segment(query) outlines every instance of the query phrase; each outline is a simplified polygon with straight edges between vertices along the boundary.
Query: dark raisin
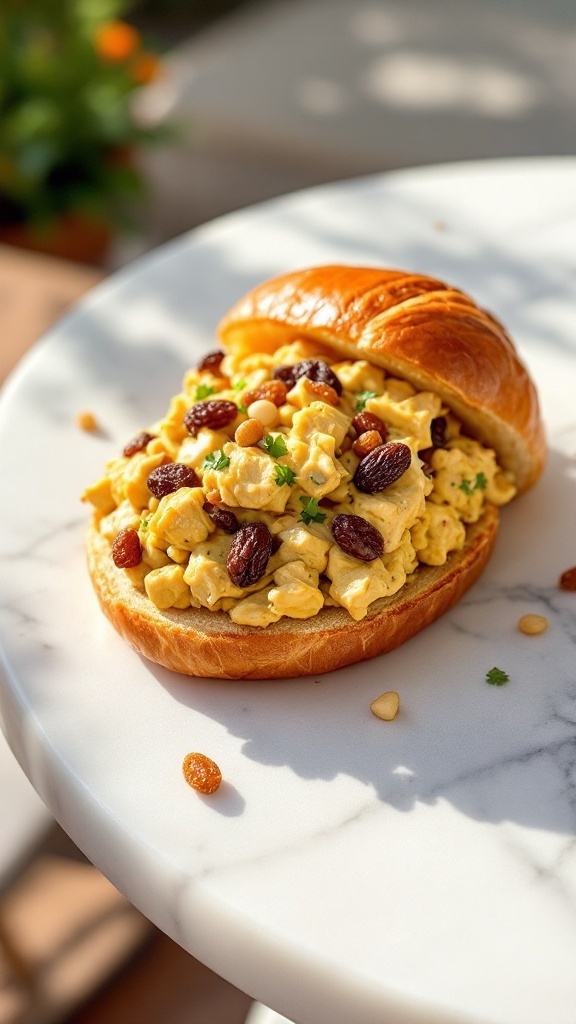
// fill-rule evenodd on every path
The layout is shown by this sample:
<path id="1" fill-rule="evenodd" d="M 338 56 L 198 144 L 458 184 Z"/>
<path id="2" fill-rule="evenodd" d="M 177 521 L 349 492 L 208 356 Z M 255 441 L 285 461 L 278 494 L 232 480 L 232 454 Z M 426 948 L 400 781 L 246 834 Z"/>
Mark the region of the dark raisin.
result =
<path id="1" fill-rule="evenodd" d="M 369 431 L 377 431 L 385 442 L 388 437 L 388 429 L 384 422 L 376 415 L 366 410 L 363 410 L 355 415 L 352 421 L 352 425 L 359 435 Z"/>
<path id="2" fill-rule="evenodd" d="M 432 448 L 438 448 L 445 447 L 446 443 L 446 435 L 447 421 L 444 416 L 440 416 L 433 419 L 431 423 L 431 432 Z"/>
<path id="3" fill-rule="evenodd" d="M 333 519 L 331 528 L 335 541 L 344 552 L 363 561 L 371 561 L 381 556 L 384 549 L 383 539 L 378 530 L 362 517 L 352 514 L 338 514 Z"/>
<path id="4" fill-rule="evenodd" d="M 239 527 L 239 523 L 237 517 L 232 511 L 224 509 L 208 501 L 204 502 L 203 509 L 216 525 L 224 531 L 231 534 L 236 532 Z"/>
<path id="5" fill-rule="evenodd" d="M 342 395 L 342 385 L 338 378 L 327 363 L 318 359 L 308 359 L 290 366 L 282 366 L 275 369 L 272 377 L 284 381 L 291 389 L 299 379 L 304 376 L 313 381 L 328 384 L 336 391 L 337 395 Z"/>
<path id="6" fill-rule="evenodd" d="M 576 566 L 563 572 L 559 580 L 559 585 L 560 589 L 568 591 L 576 591 Z"/>
<path id="7" fill-rule="evenodd" d="M 218 430 L 227 426 L 235 420 L 238 414 L 238 408 L 234 403 L 226 400 L 211 399 L 206 401 L 201 401 L 192 406 L 184 415 L 184 423 L 187 429 L 191 434 L 195 434 L 199 428 L 205 427 L 214 430 Z"/>
<path id="8" fill-rule="evenodd" d="M 127 443 L 123 449 L 123 456 L 130 457 L 139 452 L 145 449 L 147 445 L 156 436 L 146 432 L 141 432 Z"/>
<path id="9" fill-rule="evenodd" d="M 154 496 L 159 499 L 183 487 L 201 487 L 201 481 L 193 468 L 181 463 L 169 463 L 153 469 L 147 478 L 147 486 Z"/>
<path id="10" fill-rule="evenodd" d="M 244 588 L 257 583 L 265 573 L 268 561 L 271 554 L 273 545 L 272 535 L 263 522 L 254 522 L 242 525 L 235 534 L 230 547 L 227 559 L 227 569 L 231 580 L 236 586 Z"/>
<path id="11" fill-rule="evenodd" d="M 370 451 L 360 462 L 354 475 L 354 482 L 357 488 L 365 493 L 372 494 L 380 492 L 398 480 L 411 465 L 411 450 L 407 445 L 401 442 L 392 441 L 379 446 Z"/>
<path id="12" fill-rule="evenodd" d="M 213 351 L 204 356 L 197 366 L 197 370 L 200 372 L 209 372 L 216 376 L 221 376 L 220 369 L 221 364 L 224 357 L 224 353 L 220 351 Z"/>
<path id="13" fill-rule="evenodd" d="M 112 543 L 112 557 L 115 565 L 119 568 L 132 568 L 138 566 L 142 560 L 142 546 L 137 531 L 131 528 L 126 528 L 119 532 Z"/>

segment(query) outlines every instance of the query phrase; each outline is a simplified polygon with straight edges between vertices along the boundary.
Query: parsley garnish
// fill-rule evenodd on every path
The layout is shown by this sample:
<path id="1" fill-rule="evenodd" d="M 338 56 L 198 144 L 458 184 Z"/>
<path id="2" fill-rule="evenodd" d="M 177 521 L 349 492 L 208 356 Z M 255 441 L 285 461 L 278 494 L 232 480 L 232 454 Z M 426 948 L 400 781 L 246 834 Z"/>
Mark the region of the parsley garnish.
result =
<path id="1" fill-rule="evenodd" d="M 244 389 L 247 385 L 247 381 L 243 379 L 242 379 L 238 381 L 233 385 L 234 390 L 239 391 Z"/>
<path id="2" fill-rule="evenodd" d="M 149 519 L 142 516 L 140 520 L 140 528 L 144 531 L 148 529 L 149 521 Z"/>
<path id="3" fill-rule="evenodd" d="M 472 484 L 468 479 L 463 479 L 458 488 L 463 491 L 466 495 L 471 496 L 477 490 L 485 490 L 487 486 L 487 480 L 486 476 L 483 472 L 479 472 L 476 476 L 475 480 Z"/>
<path id="4" fill-rule="evenodd" d="M 269 433 L 263 439 L 262 443 L 268 454 L 275 458 L 288 454 L 285 442 L 281 434 L 275 437 Z"/>
<path id="5" fill-rule="evenodd" d="M 198 401 L 208 397 L 211 395 L 216 393 L 216 389 L 213 387 L 204 384 L 200 384 L 196 389 L 194 399 Z"/>
<path id="6" fill-rule="evenodd" d="M 490 684 L 490 685 L 501 686 L 510 680 L 507 673 L 499 668 L 495 667 L 488 671 L 486 675 L 486 682 Z"/>
<path id="7" fill-rule="evenodd" d="M 321 512 L 318 506 L 318 500 L 314 498 L 308 498 L 305 496 L 300 496 L 299 500 L 304 506 L 300 518 L 307 526 L 311 522 L 315 522 L 322 523 L 326 518 L 326 513 Z"/>
<path id="8" fill-rule="evenodd" d="M 287 466 L 278 464 L 275 468 L 276 472 L 276 483 L 279 487 L 285 484 L 292 486 L 296 478 L 296 474 Z"/>
<path id="9" fill-rule="evenodd" d="M 205 458 L 203 462 L 203 469 L 212 469 L 218 471 L 225 469 L 230 463 L 230 458 L 225 455 L 221 449 L 209 453 Z"/>
<path id="10" fill-rule="evenodd" d="M 360 412 L 363 411 L 368 400 L 376 397 L 376 393 L 374 391 L 366 390 L 358 394 L 356 402 L 356 412 Z"/>

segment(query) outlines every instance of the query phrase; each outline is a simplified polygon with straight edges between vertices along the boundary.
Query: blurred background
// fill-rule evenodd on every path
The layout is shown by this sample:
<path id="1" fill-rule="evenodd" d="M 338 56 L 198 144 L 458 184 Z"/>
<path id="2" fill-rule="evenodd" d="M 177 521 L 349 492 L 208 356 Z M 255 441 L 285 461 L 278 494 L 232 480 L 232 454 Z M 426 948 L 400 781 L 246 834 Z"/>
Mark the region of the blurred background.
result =
<path id="1" fill-rule="evenodd" d="M 30 345 L 81 295 L 111 272 L 154 247 L 221 214 L 291 191 L 347 177 L 447 161 L 574 154 L 576 134 L 576 4 L 569 0 L 327 0 L 1 0 L 0 17 L 0 385 Z M 0 1024 L 244 1024 L 251 1000 L 204 968 L 142 918 L 66 838 L 35 795 L 0 736 Z"/>

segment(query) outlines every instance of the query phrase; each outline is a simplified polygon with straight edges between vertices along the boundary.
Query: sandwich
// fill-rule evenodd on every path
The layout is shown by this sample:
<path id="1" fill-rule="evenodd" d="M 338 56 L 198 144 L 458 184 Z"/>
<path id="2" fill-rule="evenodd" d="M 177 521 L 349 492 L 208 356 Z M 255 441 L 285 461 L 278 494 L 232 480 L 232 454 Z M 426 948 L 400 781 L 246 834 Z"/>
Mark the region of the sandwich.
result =
<path id="1" fill-rule="evenodd" d="M 82 496 L 94 509 L 87 536 L 88 569 L 101 608 L 121 636 L 144 657 L 180 673 L 202 677 L 253 679 L 317 675 L 383 654 L 404 643 L 453 606 L 479 577 L 495 546 L 501 507 L 535 484 L 544 467 L 546 448 L 536 389 L 504 327 L 463 292 L 429 276 L 406 271 L 336 265 L 313 267 L 267 280 L 238 301 L 218 325 L 219 349 L 210 350 L 188 372 L 163 417 L 133 436 Z"/>

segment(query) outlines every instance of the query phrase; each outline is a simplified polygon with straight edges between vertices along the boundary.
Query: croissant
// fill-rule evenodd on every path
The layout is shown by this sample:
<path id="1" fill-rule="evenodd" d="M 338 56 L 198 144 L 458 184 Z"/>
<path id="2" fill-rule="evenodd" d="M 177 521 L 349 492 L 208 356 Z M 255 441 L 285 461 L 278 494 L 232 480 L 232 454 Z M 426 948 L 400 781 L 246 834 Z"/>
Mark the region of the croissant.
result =
<path id="1" fill-rule="evenodd" d="M 187 597 L 170 605 L 150 599 L 152 575 L 191 580 L 184 558 L 195 559 L 193 543 L 178 555 L 170 566 L 142 567 L 140 588 L 130 578 L 141 570 L 120 568 L 113 562 L 107 517 L 118 516 L 117 508 L 97 507 L 87 537 L 88 567 L 101 608 L 119 633 L 142 655 L 173 670 L 195 676 L 256 679 L 316 675 L 380 655 L 404 643 L 458 602 L 484 569 L 496 541 L 501 504 L 535 484 L 545 464 L 546 444 L 536 389 L 504 327 L 463 292 L 426 275 L 403 271 L 338 265 L 314 267 L 276 277 L 254 288 L 227 313 L 217 328 L 224 360 L 212 359 L 214 390 L 200 400 L 217 403 L 233 379 L 242 399 L 238 368 L 247 367 L 257 385 L 246 390 L 247 397 L 270 394 L 269 381 L 287 382 L 275 425 L 268 436 L 285 439 L 281 486 L 247 504 L 247 479 L 190 457 L 189 464 L 199 476 L 201 516 L 214 515 L 212 497 L 249 524 L 263 516 L 281 549 L 271 549 L 263 590 L 258 582 L 240 593 L 231 586 L 212 611 Z M 386 460 L 393 445 L 407 447 L 411 469 L 377 493 L 361 493 L 360 463 Z M 323 492 L 319 475 L 308 477 L 302 445 L 311 441 L 309 427 L 314 414 L 337 426 L 324 427 L 322 457 L 327 454 L 339 482 Z M 238 418 L 218 431 L 224 462 L 268 466 L 260 447 L 248 452 L 234 441 L 236 427 L 252 413 L 239 402 Z M 358 389 L 366 412 L 391 411 L 374 448 L 356 457 L 355 408 L 360 408 Z M 358 546 L 357 520 L 367 517 L 369 530 L 383 533 L 384 555 L 365 559 Z M 298 509 L 312 516 L 308 545 L 295 554 L 288 542 Z M 194 440 L 184 439 L 171 461 L 182 461 L 198 447 L 201 431 Z M 334 524 L 339 515 L 349 531 L 341 551 Z M 156 438 L 148 442 L 146 458 L 166 458 Z M 311 550 L 326 549 L 328 562 L 312 566 Z M 434 422 L 450 435 L 429 443 Z M 289 500 L 284 509 L 271 505 L 287 487 Z M 316 611 L 305 618 L 303 594 L 311 597 Z M 186 401 L 181 398 L 178 422 L 169 429 L 181 431 Z M 457 466 L 474 466 L 479 470 L 457 477 Z M 260 608 L 267 617 L 260 626 L 250 624 Z M 382 381 L 383 394 L 361 382 Z M 159 501 L 167 506 L 175 500 L 169 495 Z M 221 495 L 212 485 L 222 480 Z M 264 398 L 259 407 L 275 405 Z"/>

